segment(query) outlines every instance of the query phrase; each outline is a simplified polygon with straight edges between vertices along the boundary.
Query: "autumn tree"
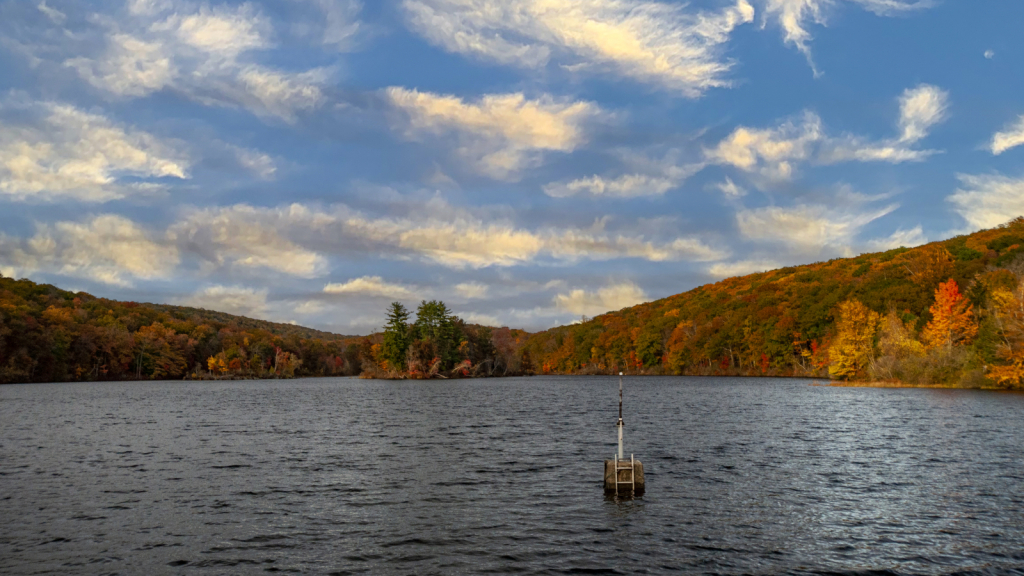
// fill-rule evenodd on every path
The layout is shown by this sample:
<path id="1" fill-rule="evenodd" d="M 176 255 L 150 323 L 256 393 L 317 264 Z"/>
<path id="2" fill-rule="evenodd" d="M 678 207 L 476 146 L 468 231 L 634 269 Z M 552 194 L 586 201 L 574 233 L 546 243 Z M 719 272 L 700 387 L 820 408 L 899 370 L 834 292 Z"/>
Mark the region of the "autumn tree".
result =
<path id="1" fill-rule="evenodd" d="M 946 282 L 940 284 L 935 293 L 935 302 L 930 309 L 933 318 L 926 326 L 921 336 L 927 348 L 935 348 L 944 347 L 948 349 L 955 345 L 967 343 L 978 334 L 978 326 L 973 316 L 973 307 L 960 292 L 955 280 L 950 279 Z"/>
<path id="2" fill-rule="evenodd" d="M 991 298 L 994 311 L 1002 339 L 998 352 L 999 357 L 1008 363 L 1006 365 L 994 367 L 988 372 L 990 377 L 1005 386 L 1024 387 L 1024 279 L 1013 290 L 1001 289 L 994 292 Z"/>
<path id="3" fill-rule="evenodd" d="M 384 328 L 383 341 L 381 347 L 381 356 L 387 363 L 389 368 L 393 370 L 404 370 L 406 363 L 407 352 L 411 341 L 409 331 L 408 321 L 410 316 L 406 308 L 400 302 L 393 302 L 387 314 L 387 323 Z"/>
<path id="4" fill-rule="evenodd" d="M 867 366 L 873 355 L 874 338 L 880 322 L 879 314 L 869 309 L 857 300 L 847 300 L 839 305 L 836 324 L 836 334 L 829 351 L 829 374 L 836 378 L 846 379 L 856 376 Z"/>
<path id="5" fill-rule="evenodd" d="M 925 348 L 915 337 L 910 323 L 905 321 L 895 310 L 890 310 L 888 314 L 881 320 L 878 345 L 879 357 L 872 360 L 870 369 L 871 377 L 888 380 L 900 379 L 908 367 L 915 365 L 915 360 L 924 356 Z"/>

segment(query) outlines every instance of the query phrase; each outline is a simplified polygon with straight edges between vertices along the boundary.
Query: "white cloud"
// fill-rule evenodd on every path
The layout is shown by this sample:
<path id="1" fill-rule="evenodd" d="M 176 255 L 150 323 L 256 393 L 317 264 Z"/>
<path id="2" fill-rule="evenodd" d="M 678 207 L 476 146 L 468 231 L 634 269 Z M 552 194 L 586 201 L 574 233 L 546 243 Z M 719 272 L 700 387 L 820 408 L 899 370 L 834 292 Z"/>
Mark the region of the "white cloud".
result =
<path id="1" fill-rule="evenodd" d="M 815 253 L 826 247 L 840 248 L 848 253 L 850 245 L 863 226 L 895 210 L 899 206 L 893 205 L 871 211 L 859 212 L 851 207 L 832 208 L 809 205 L 800 205 L 790 208 L 783 208 L 773 206 L 737 212 L 737 224 L 742 235 L 748 239 L 784 243 L 804 252 Z"/>
<path id="2" fill-rule="evenodd" d="M 121 97 L 140 97 L 145 96 L 169 86 L 179 74 L 178 66 L 171 59 L 162 43 L 144 40 L 129 34 L 113 33 L 108 37 L 108 44 L 105 54 L 96 59 L 78 57 L 67 60 L 64 64 L 69 67 L 75 69 L 82 78 L 94 86 Z"/>
<path id="3" fill-rule="evenodd" d="M 277 170 L 277 165 L 273 158 L 266 154 L 257 150 L 228 145 L 233 152 L 239 164 L 256 175 L 265 180 L 273 179 Z"/>
<path id="4" fill-rule="evenodd" d="M 747 260 L 725 263 L 716 263 L 708 268 L 708 273 L 712 276 L 718 278 L 725 278 L 746 275 L 776 269 L 782 267 L 782 264 L 773 260 L 761 259 L 763 260 Z"/>
<path id="5" fill-rule="evenodd" d="M 410 299 L 415 297 L 415 289 L 399 284 L 386 282 L 379 276 L 365 276 L 350 280 L 344 283 L 330 283 L 323 288 L 323 292 L 330 294 L 354 294 L 383 297 L 398 299 Z"/>
<path id="6" fill-rule="evenodd" d="M 983 55 L 987 59 L 993 59 L 995 55 L 995 52 L 990 49 L 985 51 Z"/>
<path id="7" fill-rule="evenodd" d="M 169 143 L 144 132 L 122 127 L 99 115 L 82 111 L 67 105 L 52 103 L 41 103 L 25 107 L 19 105 L 0 107 L 0 111 L 12 113 L 13 119 L 0 122 L 0 192 L 16 200 L 51 200 L 62 197 L 88 201 L 103 201 L 123 197 L 131 193 L 131 187 L 120 180 L 124 176 L 139 178 L 187 178 L 189 163 L 185 155 Z M 36 122 L 24 122 L 37 116 L 43 116 Z"/>
<path id="8" fill-rule="evenodd" d="M 210 263 L 268 267 L 301 276 L 318 276 L 326 269 L 326 254 L 357 256 L 372 254 L 401 258 L 417 257 L 455 269 L 523 265 L 548 260 L 564 262 L 637 258 L 653 261 L 711 261 L 727 257 L 727 252 L 710 246 L 695 237 L 680 237 L 659 241 L 636 234 L 607 232 L 601 224 L 590 228 L 549 227 L 533 230 L 519 227 L 503 219 L 484 218 L 437 200 L 423 203 L 408 217 L 371 217 L 339 204 L 326 210 L 297 205 L 276 208 L 260 208 L 244 205 L 195 211 L 170 229 L 180 246 L 198 254 Z"/>
<path id="9" fill-rule="evenodd" d="M 757 171 L 773 179 L 789 179 L 794 173 L 793 162 L 800 162 L 810 158 L 814 150 L 814 146 L 825 138 L 821 120 L 816 114 L 806 112 L 798 121 L 788 121 L 774 129 L 753 129 L 745 127 L 739 127 L 713 149 L 706 151 L 707 158 L 713 162 L 730 164 L 742 170 L 750 172 Z"/>
<path id="10" fill-rule="evenodd" d="M 495 316 L 473 312 L 467 312 L 456 314 L 461 318 L 467 322 L 467 323 L 493 327 L 500 327 L 504 325 Z"/>
<path id="11" fill-rule="evenodd" d="M 648 196 L 660 196 L 672 189 L 682 186 L 685 181 L 705 167 L 703 163 L 688 163 L 681 161 L 682 152 L 677 149 L 671 149 L 662 158 L 654 158 L 629 151 L 619 152 L 629 169 L 636 172 L 608 177 L 597 175 L 577 179 L 567 182 L 556 182 L 545 185 L 543 189 L 546 194 L 553 197 L 567 197 L 581 195 L 609 198 L 634 198 Z"/>
<path id="12" fill-rule="evenodd" d="M 648 301 L 648 296 L 639 286 L 632 282 L 626 281 L 600 288 L 595 292 L 591 292 L 581 289 L 574 289 L 567 293 L 556 295 L 553 300 L 554 306 L 560 311 L 580 315 L 594 316 L 632 306 Z"/>
<path id="13" fill-rule="evenodd" d="M 662 195 L 677 185 L 673 180 L 663 177 L 659 177 L 640 174 L 629 174 L 609 179 L 596 175 L 571 181 L 567 183 L 552 183 L 542 187 L 546 194 L 553 197 L 568 197 L 583 194 L 599 197 L 632 198 L 638 197 Z"/>
<path id="14" fill-rule="evenodd" d="M 728 198 L 739 198 L 746 195 L 747 191 L 734 183 L 731 179 L 727 177 L 724 182 L 716 184 L 715 187 L 719 190 Z"/>
<path id="15" fill-rule="evenodd" d="M 998 226 L 1024 214 L 1024 178 L 1016 179 L 996 174 L 986 175 L 974 175 L 958 174 L 962 187 L 946 199 L 955 205 L 954 210 L 975 228 L 990 228 Z"/>
<path id="16" fill-rule="evenodd" d="M 233 286 L 213 285 L 200 290 L 189 296 L 177 299 L 175 303 L 181 305 L 254 318 L 260 318 L 266 316 L 268 288 L 257 289 L 240 286 Z"/>
<path id="17" fill-rule="evenodd" d="M 473 56 L 502 64 L 538 69 L 553 61 L 570 70 L 604 72 L 678 92 L 687 97 L 698 97 L 710 88 L 730 86 L 726 76 L 732 64 L 722 56 L 723 46 L 736 26 L 753 21 L 754 9 L 746 0 L 741 0 L 717 13 L 688 13 L 683 5 L 637 0 L 524 0 L 520 2 L 497 0 L 405 0 L 403 4 L 411 27 L 431 42 L 449 51 Z"/>
<path id="18" fill-rule="evenodd" d="M 765 0 L 765 8 L 763 15 L 765 24 L 769 19 L 776 19 L 783 32 L 785 42 L 793 45 L 804 54 L 810 65 L 814 68 L 809 44 L 812 38 L 807 28 L 812 23 L 822 25 L 827 23 L 826 10 L 841 0 Z M 889 16 L 929 7 L 934 3 L 930 0 L 847 0 L 880 16 Z M 815 67 L 815 75 L 819 73 Z"/>
<path id="19" fill-rule="evenodd" d="M 66 14 L 59 10 L 51 7 L 46 4 L 45 0 L 41 0 L 37 6 L 37 8 L 51 20 L 54 24 L 63 25 L 67 18 Z"/>
<path id="20" fill-rule="evenodd" d="M 924 235 L 922 227 L 919 225 L 914 228 L 907 230 L 899 229 L 888 237 L 874 240 L 868 242 L 868 246 L 872 249 L 880 251 L 885 251 L 901 247 L 912 248 L 927 243 L 927 237 Z"/>
<path id="21" fill-rule="evenodd" d="M 900 98 L 899 137 L 874 141 L 848 134 L 837 136 L 828 136 L 820 116 L 807 110 L 799 118 L 786 121 L 777 128 L 755 129 L 741 126 L 714 148 L 704 152 L 710 162 L 732 165 L 744 171 L 757 173 L 771 180 L 787 180 L 793 177 L 799 164 L 805 162 L 827 165 L 850 161 L 898 163 L 923 160 L 937 151 L 916 149 L 911 146 L 926 137 L 930 128 L 945 119 L 948 106 L 948 93 L 936 87 L 922 84 L 903 93 Z"/>
<path id="22" fill-rule="evenodd" d="M 468 103 L 456 97 L 393 87 L 385 91 L 388 102 L 402 114 L 396 123 L 411 139 L 423 133 L 434 135 L 455 133 L 460 143 L 460 155 L 473 162 L 481 173 L 500 179 L 511 179 L 524 169 L 539 164 L 539 153 L 545 151 L 570 152 L 585 141 L 584 124 L 602 113 L 594 103 L 579 101 L 559 101 L 548 95 L 531 101 L 521 93 L 485 95 L 476 102 Z"/>
<path id="23" fill-rule="evenodd" d="M 900 98 L 900 118 L 899 125 L 902 130 L 900 142 L 907 143 L 917 142 L 928 135 L 928 130 L 936 124 L 946 119 L 948 107 L 948 92 L 931 85 L 923 84 L 911 89 L 907 89 Z"/>
<path id="24" fill-rule="evenodd" d="M 1007 125 L 1004 130 L 996 133 L 993 137 L 990 148 L 994 155 L 999 155 L 1008 150 L 1024 144 L 1024 115 L 1021 115 L 1016 122 Z"/>
<path id="25" fill-rule="evenodd" d="M 90 52 L 65 60 L 64 65 L 73 69 L 87 82 L 117 98 L 141 97 L 166 89 L 173 90 L 203 104 L 245 108 L 262 117 L 274 117 L 290 122 L 295 121 L 298 113 L 318 107 L 324 100 L 322 85 L 326 80 L 326 71 L 319 69 L 296 72 L 277 70 L 258 64 L 253 58 L 259 52 L 273 47 L 271 23 L 248 3 L 233 7 L 222 6 L 213 8 L 179 1 L 153 2 L 136 1 L 129 4 L 128 12 L 115 20 L 97 16 L 94 20 L 107 28 L 105 48 L 99 53 Z"/>
<path id="26" fill-rule="evenodd" d="M 173 245 L 155 239 L 137 224 L 123 217 L 109 214 L 97 216 L 82 222 L 61 222 L 37 225 L 37 234 L 26 240 L 15 239 L 0 234 L 0 260 L 4 261 L 12 271 L 17 270 L 21 275 L 37 271 L 51 272 L 73 277 L 86 278 L 114 285 L 131 286 L 133 278 L 151 279 L 168 277 L 179 263 L 179 253 Z"/>
<path id="27" fill-rule="evenodd" d="M 363 4 L 357 0 L 312 0 L 320 9 L 322 16 L 322 34 L 321 39 L 323 44 L 336 50 L 343 51 L 351 49 L 363 26 L 358 17 Z"/>
<path id="28" fill-rule="evenodd" d="M 484 298 L 488 295 L 489 287 L 486 285 L 474 282 L 458 283 L 454 288 L 456 293 L 460 296 L 467 299 L 480 299 Z"/>
<path id="29" fill-rule="evenodd" d="M 234 95 L 234 101 L 259 115 L 271 115 L 290 122 L 294 121 L 299 112 L 312 110 L 320 106 L 325 99 L 321 86 L 326 80 L 326 71 L 317 69 L 300 73 L 286 73 L 252 65 L 240 71 L 237 78 L 243 88 Z M 216 103 L 218 98 L 199 98 L 209 103 Z M 228 90 L 224 90 L 225 96 L 232 93 Z"/>
<path id="30" fill-rule="evenodd" d="M 310 211 L 298 205 L 277 209 L 255 208 L 244 204 L 227 207 L 194 211 L 170 229 L 171 234 L 181 246 L 202 256 L 209 262 L 219 265 L 231 264 L 237 266 L 255 268 L 268 268 L 296 276 L 309 278 L 322 275 L 326 270 L 327 260 L 316 252 L 303 247 L 283 236 L 281 232 L 314 224 L 317 218 Z"/>

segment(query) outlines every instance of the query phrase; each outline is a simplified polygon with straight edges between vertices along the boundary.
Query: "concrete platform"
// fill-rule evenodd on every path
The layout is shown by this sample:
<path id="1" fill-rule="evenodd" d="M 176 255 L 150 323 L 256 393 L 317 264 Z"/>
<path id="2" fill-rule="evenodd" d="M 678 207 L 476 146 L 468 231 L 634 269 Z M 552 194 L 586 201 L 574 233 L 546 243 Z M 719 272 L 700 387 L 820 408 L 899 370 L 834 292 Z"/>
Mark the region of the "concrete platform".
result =
<path id="1" fill-rule="evenodd" d="M 609 459 L 604 461 L 604 488 L 606 492 L 615 492 L 616 488 L 615 477 L 615 460 Z M 634 460 L 634 494 L 642 494 L 645 489 L 643 464 L 639 460 Z M 629 491 L 630 472 L 628 469 L 622 470 L 618 470 L 619 491 Z M 622 460 L 618 462 L 620 467 L 630 465 L 630 460 Z"/>

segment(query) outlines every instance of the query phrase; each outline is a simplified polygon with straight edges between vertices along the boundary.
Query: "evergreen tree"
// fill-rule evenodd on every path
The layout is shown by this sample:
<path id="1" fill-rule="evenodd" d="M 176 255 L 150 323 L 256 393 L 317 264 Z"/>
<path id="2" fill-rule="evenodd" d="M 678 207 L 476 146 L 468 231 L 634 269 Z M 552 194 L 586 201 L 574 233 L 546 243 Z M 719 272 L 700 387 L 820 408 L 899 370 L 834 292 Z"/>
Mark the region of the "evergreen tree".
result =
<path id="1" fill-rule="evenodd" d="M 393 302 L 387 314 L 387 323 L 385 327 L 381 349 L 381 354 L 391 370 L 405 370 L 407 352 L 411 342 L 408 323 L 409 314 L 406 308 L 400 302 Z"/>
<path id="2" fill-rule="evenodd" d="M 422 301 L 417 311 L 417 318 L 414 330 L 415 339 L 430 342 L 437 356 L 441 361 L 441 369 L 446 370 L 451 369 L 458 361 L 458 348 L 461 338 L 461 332 L 458 328 L 455 317 L 443 302 L 436 300 Z"/>

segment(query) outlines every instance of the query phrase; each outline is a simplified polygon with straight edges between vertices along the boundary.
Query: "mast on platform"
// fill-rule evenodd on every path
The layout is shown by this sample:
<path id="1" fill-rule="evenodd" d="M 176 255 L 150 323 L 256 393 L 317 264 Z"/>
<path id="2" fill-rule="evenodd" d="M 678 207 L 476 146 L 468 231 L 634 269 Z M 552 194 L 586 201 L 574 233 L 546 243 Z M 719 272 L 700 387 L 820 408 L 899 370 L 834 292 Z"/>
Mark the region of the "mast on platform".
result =
<path id="1" fill-rule="evenodd" d="M 623 434 L 624 422 L 622 416 L 623 394 L 623 390 L 622 371 L 619 374 L 619 415 L 617 423 L 618 435 L 618 459 L 620 460 L 624 459 L 623 440 Z"/>
<path id="2" fill-rule="evenodd" d="M 623 491 L 636 495 L 642 495 L 644 491 L 644 476 L 642 463 L 631 454 L 629 461 L 624 458 L 623 435 L 624 424 L 623 417 L 623 373 L 619 372 L 619 416 L 617 421 L 618 449 L 617 454 L 610 460 L 605 460 L 604 488 L 606 492 L 613 492 L 617 495 Z"/>

